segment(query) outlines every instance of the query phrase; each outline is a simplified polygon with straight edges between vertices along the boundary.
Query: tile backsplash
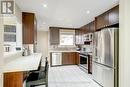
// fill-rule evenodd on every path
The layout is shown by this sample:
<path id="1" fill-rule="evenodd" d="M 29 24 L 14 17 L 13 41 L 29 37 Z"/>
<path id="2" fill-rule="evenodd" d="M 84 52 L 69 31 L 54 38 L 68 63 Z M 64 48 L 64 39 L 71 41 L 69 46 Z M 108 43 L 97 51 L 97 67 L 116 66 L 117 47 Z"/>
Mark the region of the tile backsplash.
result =
<path id="1" fill-rule="evenodd" d="M 29 49 L 31 54 L 35 53 L 34 52 L 34 45 L 32 44 L 25 44 L 24 43 L 23 48 L 25 48 Z"/>
<path id="2" fill-rule="evenodd" d="M 89 52 L 93 52 L 93 46 L 91 45 L 82 45 L 81 50 L 82 51 Z"/>
<path id="3" fill-rule="evenodd" d="M 57 50 L 61 51 L 68 50 L 76 50 L 76 46 L 61 46 L 55 45 L 51 45 L 49 49 L 52 50 Z"/>

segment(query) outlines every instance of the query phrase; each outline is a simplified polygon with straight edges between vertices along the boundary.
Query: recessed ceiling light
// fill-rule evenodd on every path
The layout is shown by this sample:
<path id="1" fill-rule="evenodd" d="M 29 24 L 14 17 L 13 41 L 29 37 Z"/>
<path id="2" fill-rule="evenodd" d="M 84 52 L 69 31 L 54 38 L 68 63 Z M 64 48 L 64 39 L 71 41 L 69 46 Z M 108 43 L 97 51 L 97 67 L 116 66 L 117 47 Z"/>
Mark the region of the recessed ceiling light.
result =
<path id="1" fill-rule="evenodd" d="M 43 4 L 43 8 L 44 6 L 46 9 L 47 5 L 48 4 Z"/>
<path id="2" fill-rule="evenodd" d="M 89 10 L 85 13 L 90 14 L 90 11 Z"/>

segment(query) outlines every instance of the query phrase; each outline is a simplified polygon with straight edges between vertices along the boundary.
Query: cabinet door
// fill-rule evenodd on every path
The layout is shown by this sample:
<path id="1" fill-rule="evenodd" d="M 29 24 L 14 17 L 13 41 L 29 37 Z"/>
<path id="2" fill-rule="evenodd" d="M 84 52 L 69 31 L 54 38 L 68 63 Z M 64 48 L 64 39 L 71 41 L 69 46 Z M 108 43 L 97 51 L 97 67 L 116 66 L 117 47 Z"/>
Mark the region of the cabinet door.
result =
<path id="1" fill-rule="evenodd" d="M 62 55 L 62 64 L 65 65 L 75 65 L 76 63 L 76 59 L 75 52 L 63 52 Z"/>
<path id="2" fill-rule="evenodd" d="M 80 64 L 80 57 L 78 52 L 76 52 L 75 55 L 75 60 L 76 60 L 75 64 L 78 65 Z"/>
<path id="3" fill-rule="evenodd" d="M 68 65 L 69 63 L 69 54 L 67 52 L 63 52 L 62 55 L 62 64 L 64 65 Z"/>
<path id="4" fill-rule="evenodd" d="M 75 59 L 75 53 L 73 52 L 68 53 L 69 55 L 69 63 L 70 65 L 74 65 L 76 60 Z"/>
<path id="5" fill-rule="evenodd" d="M 113 8 L 109 11 L 109 25 L 113 25 L 119 23 L 119 5 Z"/>
<path id="6" fill-rule="evenodd" d="M 34 44 L 34 14 L 32 13 L 27 13 L 23 12 L 22 15 L 23 29 L 23 44 Z"/>
<path id="7" fill-rule="evenodd" d="M 50 44 L 53 45 L 58 45 L 59 43 L 59 29 L 55 28 L 50 28 Z"/>
<path id="8" fill-rule="evenodd" d="M 85 30 L 81 29 L 79 31 L 79 44 L 84 44 L 84 38 L 83 40 L 84 31 Z"/>
<path id="9" fill-rule="evenodd" d="M 94 21 L 90 23 L 89 24 L 89 32 L 91 32 L 91 33 L 95 31 L 95 21 Z"/>
<path id="10" fill-rule="evenodd" d="M 79 29 L 75 30 L 75 44 L 78 45 L 79 43 Z"/>
<path id="11" fill-rule="evenodd" d="M 101 16 L 96 17 L 96 30 L 98 30 L 105 27 L 109 25 L 109 13 L 108 12 L 104 12 L 106 13 L 99 15 Z"/>
<path id="12" fill-rule="evenodd" d="M 4 87 L 23 87 L 23 72 L 14 72 L 10 73 L 5 73 L 4 76 Z"/>

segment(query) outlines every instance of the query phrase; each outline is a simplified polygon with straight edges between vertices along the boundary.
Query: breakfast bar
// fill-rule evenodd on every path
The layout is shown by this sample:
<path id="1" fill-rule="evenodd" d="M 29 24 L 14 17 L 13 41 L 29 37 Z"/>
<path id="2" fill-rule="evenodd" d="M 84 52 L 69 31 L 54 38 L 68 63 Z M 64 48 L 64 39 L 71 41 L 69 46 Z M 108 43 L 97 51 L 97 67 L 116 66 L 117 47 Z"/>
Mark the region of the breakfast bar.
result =
<path id="1" fill-rule="evenodd" d="M 40 64 L 41 58 L 42 58 L 42 54 L 40 53 L 36 53 L 32 54 L 28 56 L 22 56 L 14 60 L 7 63 L 5 63 L 4 72 L 4 87 L 23 87 L 23 85 L 24 81 L 29 74 L 30 71 L 37 70 Z"/>

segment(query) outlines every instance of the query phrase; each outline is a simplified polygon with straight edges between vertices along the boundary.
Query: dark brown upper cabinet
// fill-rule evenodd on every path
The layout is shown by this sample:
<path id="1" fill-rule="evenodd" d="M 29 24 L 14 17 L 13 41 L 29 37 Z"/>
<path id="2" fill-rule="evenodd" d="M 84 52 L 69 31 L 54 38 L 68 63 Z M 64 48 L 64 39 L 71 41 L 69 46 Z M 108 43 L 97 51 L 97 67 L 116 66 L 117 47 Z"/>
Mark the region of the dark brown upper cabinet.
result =
<path id="1" fill-rule="evenodd" d="M 112 25 L 120 23 L 119 22 L 119 5 L 113 8 L 109 11 L 109 25 Z"/>
<path id="2" fill-rule="evenodd" d="M 97 30 L 102 29 L 102 28 L 114 25 L 119 23 L 119 5 L 111 9 L 100 15 L 95 18 L 95 19 L 96 27 L 95 25 L 96 29 Z"/>
<path id="3" fill-rule="evenodd" d="M 88 24 L 81 27 L 80 29 L 76 29 L 75 33 L 76 31 L 75 36 L 76 34 L 75 40 L 76 44 L 75 42 L 76 45 L 80 45 L 84 44 L 84 35 L 88 33 L 93 33 L 95 30 L 95 21 L 93 21 Z"/>
<path id="4" fill-rule="evenodd" d="M 91 33 L 95 31 L 95 21 L 93 21 L 87 24 L 80 28 L 83 30 L 83 34 Z"/>
<path id="5" fill-rule="evenodd" d="M 23 44 L 36 44 L 37 42 L 37 23 L 36 18 L 34 13 L 23 12 L 22 15 L 22 20 L 23 34 Z"/>
<path id="6" fill-rule="evenodd" d="M 79 38 L 79 29 L 76 29 L 75 32 L 75 44 L 78 45 L 79 45 L 79 41 L 80 43 Z"/>
<path id="7" fill-rule="evenodd" d="M 79 45 L 84 44 L 83 40 L 84 30 L 85 29 L 77 29 L 76 31 L 76 35 L 75 40 L 76 38 L 76 43 L 74 44 Z"/>
<path id="8" fill-rule="evenodd" d="M 89 32 L 92 33 L 95 31 L 95 21 L 91 21 L 93 22 L 89 23 Z"/>
<path id="9" fill-rule="evenodd" d="M 105 27 L 109 25 L 109 13 L 108 12 L 104 12 L 106 13 L 102 14 L 95 18 L 96 24 L 96 29 L 100 29 Z"/>
<path id="10" fill-rule="evenodd" d="M 60 33 L 58 28 L 50 27 L 50 45 L 59 45 L 60 40 L 59 36 L 60 37 L 59 33 Z"/>

